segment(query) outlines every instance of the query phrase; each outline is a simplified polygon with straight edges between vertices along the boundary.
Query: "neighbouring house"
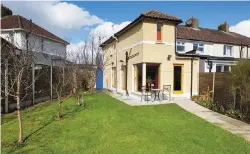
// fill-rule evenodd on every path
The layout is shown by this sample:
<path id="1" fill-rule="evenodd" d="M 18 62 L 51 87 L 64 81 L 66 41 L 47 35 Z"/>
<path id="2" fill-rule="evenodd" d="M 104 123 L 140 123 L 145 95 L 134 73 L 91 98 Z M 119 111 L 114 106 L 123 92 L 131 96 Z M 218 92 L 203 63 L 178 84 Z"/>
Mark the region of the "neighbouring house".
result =
<path id="1" fill-rule="evenodd" d="M 66 48 L 69 43 L 66 41 L 57 36 L 43 28 L 37 25 L 30 20 L 26 19 L 26 18 L 19 15 L 12 15 L 12 11 L 5 11 L 4 16 L 2 14 L 1 23 L 1 37 L 2 37 L 7 40 L 13 44 L 17 47 L 23 50 L 32 51 L 46 54 L 51 55 L 59 56 L 65 58 L 66 56 Z M 2 5 L 1 8 L 3 10 L 9 10 L 9 9 Z"/>
<path id="2" fill-rule="evenodd" d="M 230 32 L 228 23 L 226 22 L 218 26 L 218 29 L 212 29 L 199 27 L 199 20 L 193 17 L 185 21 L 185 25 L 177 25 L 177 52 L 181 54 L 182 53 L 186 53 L 192 50 L 198 50 L 200 55 L 207 58 L 200 59 L 200 72 L 226 72 L 231 70 L 231 65 L 233 65 L 235 60 L 242 58 L 250 58 L 250 48 L 249 46 L 250 42 L 250 38 L 241 35 L 233 32 Z M 211 65 L 208 64 L 209 60 Z"/>
<path id="3" fill-rule="evenodd" d="M 66 55 L 66 48 L 69 43 L 57 36 L 43 28 L 37 25 L 33 22 L 19 15 L 12 15 L 12 11 L 8 8 L 2 5 L 1 6 L 1 12 L 2 10 L 1 19 L 1 41 L 7 41 L 14 46 L 19 50 L 32 52 L 35 60 L 34 64 L 31 66 L 32 74 L 32 79 L 33 81 L 36 77 L 37 72 L 42 71 L 46 72 L 43 76 L 36 80 L 35 84 L 32 85 L 32 97 L 31 102 L 39 102 L 50 99 L 53 96 L 52 83 L 53 66 L 61 65 L 61 61 L 65 61 Z M 14 108 L 16 107 L 12 99 L 7 96 L 6 97 L 8 89 L 1 95 L 5 95 L 4 103 L 5 105 L 5 112 L 8 112 L 8 108 Z M 1 79 L 1 83 L 5 83 L 5 87 L 8 87 L 8 78 Z M 8 72 L 8 69 L 11 69 L 2 65 L 1 72 Z M 43 92 L 45 88 L 47 92 Z M 6 65 L 8 67 L 8 61 Z"/>
<path id="4" fill-rule="evenodd" d="M 101 45 L 104 54 L 103 61 L 105 62 L 104 71 L 104 78 L 103 80 L 104 88 L 115 91 L 116 90 L 121 93 L 126 93 L 132 96 L 140 96 L 141 86 L 147 86 L 148 80 L 154 84 L 154 88 L 158 88 L 162 89 L 164 85 L 171 85 L 171 92 L 173 97 L 186 97 L 190 98 L 193 94 L 198 94 L 199 72 L 208 72 L 207 63 L 213 66 L 209 71 L 215 71 L 216 67 L 219 71 L 219 66 L 222 66 L 221 71 L 227 71 L 226 65 L 230 65 L 239 58 L 245 58 L 250 57 L 250 53 L 248 54 L 250 42 L 250 38 L 245 37 L 239 34 L 233 33 L 228 31 L 228 24 L 219 25 L 219 30 L 214 30 L 198 27 L 198 20 L 191 19 L 187 21 L 185 25 L 179 25 L 183 22 L 180 18 L 153 10 L 142 13 L 142 14 L 123 29 L 116 33 Z"/>

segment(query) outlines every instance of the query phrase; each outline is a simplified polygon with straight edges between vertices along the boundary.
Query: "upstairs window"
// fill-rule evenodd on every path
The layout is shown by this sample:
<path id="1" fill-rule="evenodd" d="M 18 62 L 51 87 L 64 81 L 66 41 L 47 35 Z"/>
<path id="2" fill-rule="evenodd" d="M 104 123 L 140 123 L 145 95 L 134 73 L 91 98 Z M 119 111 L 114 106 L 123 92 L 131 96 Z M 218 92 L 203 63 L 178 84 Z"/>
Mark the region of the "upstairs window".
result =
<path id="1" fill-rule="evenodd" d="M 157 23 L 157 41 L 162 41 L 162 23 Z"/>
<path id="2" fill-rule="evenodd" d="M 224 50 L 223 55 L 228 56 L 232 56 L 232 46 L 224 45 Z"/>
<path id="3" fill-rule="evenodd" d="M 197 43 L 193 44 L 193 50 L 198 50 L 202 53 L 204 53 L 204 44 L 200 44 Z"/>
<path id="4" fill-rule="evenodd" d="M 181 42 L 177 42 L 177 47 L 176 47 L 178 52 L 185 52 L 185 43 Z"/>

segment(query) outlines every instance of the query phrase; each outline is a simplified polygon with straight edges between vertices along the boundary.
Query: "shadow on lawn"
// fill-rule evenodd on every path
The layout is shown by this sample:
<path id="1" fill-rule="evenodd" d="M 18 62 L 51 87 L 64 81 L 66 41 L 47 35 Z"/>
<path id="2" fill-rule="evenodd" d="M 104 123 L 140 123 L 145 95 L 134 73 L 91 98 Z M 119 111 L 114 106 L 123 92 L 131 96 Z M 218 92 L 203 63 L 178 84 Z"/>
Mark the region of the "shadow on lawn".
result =
<path id="1" fill-rule="evenodd" d="M 16 145 L 7 153 L 10 154 L 12 153 L 19 148 L 23 147 L 27 145 L 27 142 L 30 137 L 38 132 L 53 122 L 54 120 L 51 118 L 49 122 L 45 123 L 44 125 L 32 132 L 24 138 L 23 143 L 23 144 L 19 146 Z"/>
<path id="2" fill-rule="evenodd" d="M 65 113 L 61 115 L 61 118 L 66 118 L 70 116 L 70 115 L 74 115 L 74 114 L 84 110 L 87 108 L 86 105 L 87 104 L 83 104 L 81 105 L 76 107 L 72 110 Z"/>
<path id="3" fill-rule="evenodd" d="M 16 145 L 7 153 L 10 154 L 12 153 L 19 148 L 21 148 L 27 145 L 27 142 L 29 138 L 35 134 L 49 125 L 55 121 L 55 117 L 57 116 L 53 116 L 49 121 L 34 131 L 32 132 L 24 138 L 24 142 L 23 145 L 19 146 Z M 78 106 L 73 109 L 74 110 L 69 111 L 64 114 L 63 114 L 61 118 L 66 118 L 70 116 L 70 115 L 74 115 L 74 113 L 77 113 L 86 109 L 86 103 L 85 106 Z"/>

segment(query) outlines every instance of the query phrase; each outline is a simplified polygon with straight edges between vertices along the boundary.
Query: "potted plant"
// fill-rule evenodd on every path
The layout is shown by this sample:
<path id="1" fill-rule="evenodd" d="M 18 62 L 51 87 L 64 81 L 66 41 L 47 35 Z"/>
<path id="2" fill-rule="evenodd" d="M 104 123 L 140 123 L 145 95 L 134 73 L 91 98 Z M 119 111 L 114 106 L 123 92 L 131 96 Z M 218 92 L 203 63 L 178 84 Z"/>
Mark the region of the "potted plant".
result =
<path id="1" fill-rule="evenodd" d="M 152 80 L 150 76 L 148 76 L 146 80 L 147 87 L 150 87 L 152 82 Z"/>

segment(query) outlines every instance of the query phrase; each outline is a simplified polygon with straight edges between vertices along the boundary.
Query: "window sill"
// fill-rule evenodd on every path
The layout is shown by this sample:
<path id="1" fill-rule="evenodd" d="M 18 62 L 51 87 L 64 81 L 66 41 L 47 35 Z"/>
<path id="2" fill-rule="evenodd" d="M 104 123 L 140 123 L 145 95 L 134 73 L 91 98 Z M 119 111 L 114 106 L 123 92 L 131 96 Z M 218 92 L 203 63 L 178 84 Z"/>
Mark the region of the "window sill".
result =
<path id="1" fill-rule="evenodd" d="M 164 42 L 162 41 L 156 41 L 155 44 L 164 44 Z"/>

